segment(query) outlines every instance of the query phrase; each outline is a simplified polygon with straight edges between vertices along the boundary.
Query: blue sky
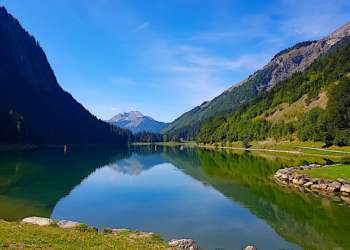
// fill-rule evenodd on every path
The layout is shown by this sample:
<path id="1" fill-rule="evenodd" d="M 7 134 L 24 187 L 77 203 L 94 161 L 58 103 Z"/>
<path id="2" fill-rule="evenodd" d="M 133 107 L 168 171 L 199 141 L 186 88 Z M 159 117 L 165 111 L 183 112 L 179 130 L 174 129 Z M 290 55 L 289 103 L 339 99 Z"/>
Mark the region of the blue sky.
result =
<path id="1" fill-rule="evenodd" d="M 270 1 L 180 0 L 167 1 L 163 0 L 131 0 L 127 1 L 109 0 L 0 0 L 0 4 L 5 6 L 40 43 L 44 49 L 61 86 L 68 91 L 80 102 L 93 113 L 103 119 L 107 119 L 117 113 L 132 110 L 138 110 L 161 121 L 171 121 L 195 106 L 218 95 L 224 90 L 242 80 L 266 63 L 275 53 L 300 41 L 320 38 L 350 20 L 350 0 L 275 0 Z"/>

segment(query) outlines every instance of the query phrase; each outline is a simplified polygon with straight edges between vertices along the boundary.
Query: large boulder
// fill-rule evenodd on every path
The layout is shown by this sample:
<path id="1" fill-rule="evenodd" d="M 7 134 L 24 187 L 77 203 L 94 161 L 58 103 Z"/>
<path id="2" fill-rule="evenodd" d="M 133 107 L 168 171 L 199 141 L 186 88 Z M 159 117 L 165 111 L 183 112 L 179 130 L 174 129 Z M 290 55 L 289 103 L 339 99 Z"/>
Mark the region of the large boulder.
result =
<path id="1" fill-rule="evenodd" d="M 175 247 L 176 250 L 200 250 L 200 248 L 196 243 L 194 240 L 190 239 L 174 239 L 170 241 L 169 244 L 171 247 Z"/>
<path id="2" fill-rule="evenodd" d="M 24 223 L 36 225 L 43 226 L 47 226 L 52 224 L 53 222 L 53 220 L 48 218 L 36 217 L 29 217 L 25 218 L 21 221 Z"/>

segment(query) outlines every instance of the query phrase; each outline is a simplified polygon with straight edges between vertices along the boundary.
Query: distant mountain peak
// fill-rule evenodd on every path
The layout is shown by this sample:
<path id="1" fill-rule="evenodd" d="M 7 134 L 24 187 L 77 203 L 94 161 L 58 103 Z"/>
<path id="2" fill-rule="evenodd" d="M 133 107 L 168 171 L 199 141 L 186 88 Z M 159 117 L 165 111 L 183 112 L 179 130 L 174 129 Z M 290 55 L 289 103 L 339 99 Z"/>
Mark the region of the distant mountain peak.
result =
<path id="1" fill-rule="evenodd" d="M 130 111 L 128 112 L 120 113 L 116 115 L 107 121 L 109 123 L 118 127 L 125 128 L 130 130 L 134 133 L 143 132 L 143 131 L 147 132 L 160 133 L 162 129 L 166 128 L 169 125 L 166 123 L 157 121 L 151 117 L 143 115 L 142 112 L 138 111 Z"/>

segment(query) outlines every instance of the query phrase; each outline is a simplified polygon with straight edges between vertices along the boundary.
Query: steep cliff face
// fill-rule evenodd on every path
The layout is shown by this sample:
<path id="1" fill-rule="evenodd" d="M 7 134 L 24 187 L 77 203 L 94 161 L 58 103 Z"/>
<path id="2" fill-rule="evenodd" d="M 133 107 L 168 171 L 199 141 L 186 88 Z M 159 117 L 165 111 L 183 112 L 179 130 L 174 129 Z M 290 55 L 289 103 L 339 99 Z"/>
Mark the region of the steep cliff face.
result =
<path id="1" fill-rule="evenodd" d="M 99 120 L 90 113 L 68 93 L 63 90 L 59 85 L 44 52 L 37 41 L 23 29 L 18 21 L 6 11 L 5 7 L 0 7 L 0 123 L 0 144 L 5 143 L 63 144 L 95 144 L 108 143 L 123 144 L 127 142 L 128 134 L 124 130 L 113 128 L 108 124 Z"/>
<path id="2" fill-rule="evenodd" d="M 201 105 L 184 114 L 170 124 L 166 132 L 170 138 L 181 138 L 191 139 L 197 132 L 202 122 L 214 116 L 226 115 L 236 110 L 239 106 L 252 100 L 261 92 L 268 91 L 279 83 L 289 78 L 296 72 L 302 72 L 314 62 L 321 55 L 327 53 L 333 46 L 346 37 L 350 36 L 350 23 L 347 23 L 328 36 L 317 41 L 308 41 L 299 43 L 291 47 L 276 54 L 270 62 L 261 69 L 257 71 L 246 79 L 223 92 L 222 94 L 212 100 Z"/>

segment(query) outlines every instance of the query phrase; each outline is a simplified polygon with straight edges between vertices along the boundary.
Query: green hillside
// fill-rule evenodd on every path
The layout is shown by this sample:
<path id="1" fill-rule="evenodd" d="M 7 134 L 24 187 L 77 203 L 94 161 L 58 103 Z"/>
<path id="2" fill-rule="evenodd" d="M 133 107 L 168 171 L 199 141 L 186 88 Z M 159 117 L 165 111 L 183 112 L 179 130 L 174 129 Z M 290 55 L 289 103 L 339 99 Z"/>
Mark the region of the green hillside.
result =
<path id="1" fill-rule="evenodd" d="M 202 142 L 237 141 L 265 140 L 271 138 L 279 140 L 284 139 L 293 139 L 317 141 L 323 141 L 327 144 L 350 145 L 350 50 L 349 39 L 345 38 L 327 53 L 319 58 L 304 72 L 295 73 L 290 79 L 281 83 L 269 91 L 261 94 L 256 98 L 230 115 L 218 115 L 203 124 L 199 130 L 197 140 Z"/>

